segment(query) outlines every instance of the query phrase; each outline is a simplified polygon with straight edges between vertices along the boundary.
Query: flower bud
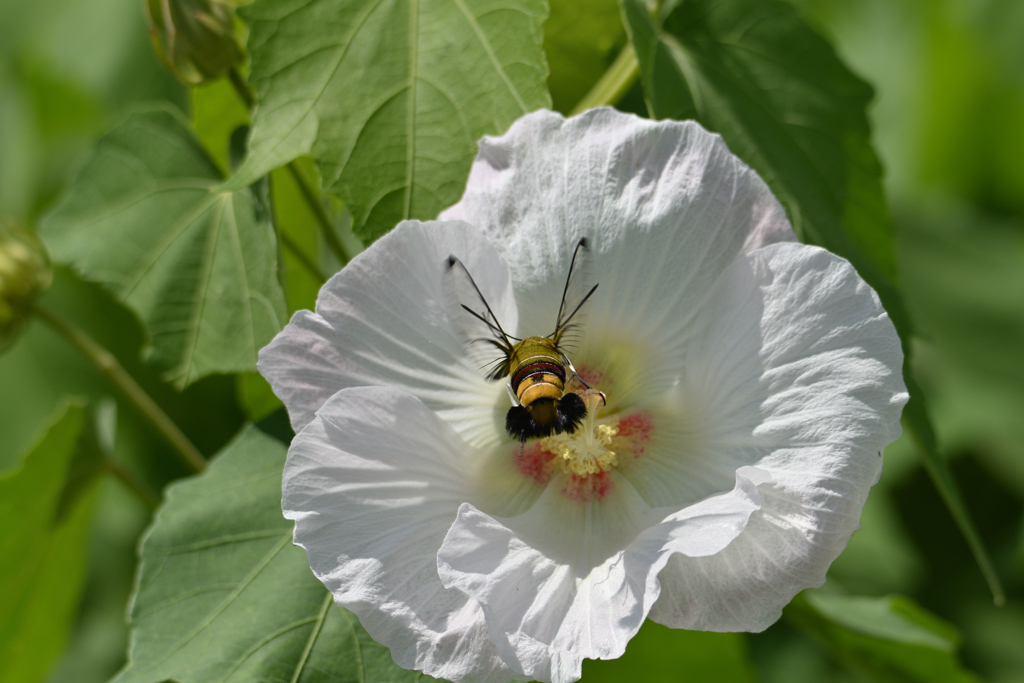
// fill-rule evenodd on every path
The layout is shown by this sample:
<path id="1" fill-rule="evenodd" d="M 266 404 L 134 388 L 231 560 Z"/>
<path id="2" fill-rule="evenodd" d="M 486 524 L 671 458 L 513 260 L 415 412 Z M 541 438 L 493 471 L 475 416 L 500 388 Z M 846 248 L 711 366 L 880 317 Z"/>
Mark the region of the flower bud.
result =
<path id="1" fill-rule="evenodd" d="M 149 21 L 149 32 L 158 57 L 174 76 L 186 84 L 197 85 L 221 78 L 244 59 L 244 53 L 235 36 L 234 27 L 234 5 L 228 0 L 146 0 L 146 8 Z"/>
<path id="2" fill-rule="evenodd" d="M 0 223 L 0 349 L 15 337 L 27 318 L 34 298 L 49 286 L 52 276 L 49 260 L 44 247 L 34 234 L 17 225 Z"/>

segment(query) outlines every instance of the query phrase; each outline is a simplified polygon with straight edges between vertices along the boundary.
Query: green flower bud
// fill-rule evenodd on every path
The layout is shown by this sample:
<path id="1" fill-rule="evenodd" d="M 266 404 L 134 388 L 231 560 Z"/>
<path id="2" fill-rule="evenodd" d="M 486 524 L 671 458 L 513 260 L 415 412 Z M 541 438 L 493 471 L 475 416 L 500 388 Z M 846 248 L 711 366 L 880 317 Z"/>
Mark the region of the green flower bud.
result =
<path id="1" fill-rule="evenodd" d="M 186 84 L 197 85 L 222 78 L 243 61 L 244 53 L 236 38 L 234 28 L 234 5 L 228 0 L 146 0 L 146 8 L 149 21 L 149 32 L 158 57 L 174 76 Z"/>
<path id="2" fill-rule="evenodd" d="M 12 341 L 29 316 L 31 304 L 36 296 L 51 284 L 52 272 L 47 254 L 43 245 L 33 233 L 17 225 L 0 223 L 0 349 Z"/>

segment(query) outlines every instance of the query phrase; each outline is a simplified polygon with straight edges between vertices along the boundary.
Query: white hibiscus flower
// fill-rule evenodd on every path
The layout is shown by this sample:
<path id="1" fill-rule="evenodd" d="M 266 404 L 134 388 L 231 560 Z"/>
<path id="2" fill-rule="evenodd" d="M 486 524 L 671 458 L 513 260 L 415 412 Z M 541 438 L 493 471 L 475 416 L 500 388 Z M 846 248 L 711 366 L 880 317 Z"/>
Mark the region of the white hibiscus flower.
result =
<path id="1" fill-rule="evenodd" d="M 724 631 L 765 629 L 799 590 L 819 584 L 855 529 L 869 489 L 880 475 L 882 449 L 900 435 L 899 415 L 906 400 L 899 340 L 875 293 L 843 258 L 796 242 L 783 210 L 757 175 L 696 123 L 654 122 L 600 108 L 568 120 L 548 111 L 521 118 L 504 137 L 483 139 L 463 199 L 434 222 L 406 221 L 359 256 L 322 288 L 315 313 L 302 310 L 261 354 L 259 368 L 286 404 L 296 433 L 284 471 L 283 508 L 315 574 L 402 666 L 454 681 L 577 680 L 584 658 L 617 658 L 647 617 L 670 627 Z M 577 433 L 528 442 L 523 453 L 502 427 L 510 403 L 503 382 L 487 382 L 448 320 L 443 276 L 450 253 L 466 264 L 505 330 L 520 337 L 549 334 L 554 324 L 573 248 L 588 237 L 600 287 L 587 304 L 589 316 L 571 359 L 583 378 L 607 396 L 607 406 L 592 398 L 586 420 Z M 571 466 L 581 456 L 598 464 L 590 468 Z"/>

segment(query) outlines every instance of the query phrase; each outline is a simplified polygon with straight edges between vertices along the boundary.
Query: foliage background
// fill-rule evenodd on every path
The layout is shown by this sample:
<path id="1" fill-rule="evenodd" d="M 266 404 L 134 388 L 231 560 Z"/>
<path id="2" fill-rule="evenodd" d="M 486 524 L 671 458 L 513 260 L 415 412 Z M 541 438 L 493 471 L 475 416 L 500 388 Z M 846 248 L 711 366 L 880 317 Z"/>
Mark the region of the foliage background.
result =
<path id="1" fill-rule="evenodd" d="M 986 681 L 1024 682 L 1024 317 L 1024 40 L 1024 5 L 1016 0 L 799 0 L 802 16 L 831 40 L 846 63 L 877 88 L 870 114 L 896 230 L 900 283 L 921 337 L 915 340 L 917 377 L 927 390 L 940 442 L 1008 594 L 1007 605 L 997 609 L 969 551 L 906 437 L 888 449 L 882 480 L 870 497 L 858 532 L 830 572 L 830 582 L 860 596 L 906 595 L 954 627 L 962 638 L 959 660 Z M 0 6 L 0 213 L 32 226 L 52 207 L 94 140 L 132 103 L 167 99 L 193 116 L 204 142 L 226 164 L 224 121 L 245 118 L 223 83 L 190 92 L 162 70 L 147 39 L 142 9 L 138 0 L 5 0 Z M 0 359 L 0 471 L 12 471 L 72 395 L 118 407 L 113 455 L 132 467 L 156 491 L 186 474 L 165 446 L 79 355 L 49 329 L 36 323 Z M 123 618 L 136 566 L 136 545 L 151 515 L 118 481 L 106 476 L 90 494 L 81 533 L 87 546 L 82 597 L 65 647 L 57 634 L 49 652 L 39 652 L 40 672 L 0 673 L 0 681 L 104 682 L 123 666 L 128 634 Z M 610 680 L 626 671 L 647 680 L 776 681 L 864 680 L 874 677 L 841 651 L 803 635 L 796 607 L 790 617 L 758 636 L 687 634 L 648 625 L 619 662 L 586 665 L 584 681 Z M 44 303 L 69 315 L 112 351 L 206 454 L 216 452 L 237 432 L 248 414 L 262 413 L 253 380 L 209 376 L 179 393 L 139 358 L 145 335 L 133 316 L 103 290 L 60 267 Z M 568 113 L 612 61 L 626 37 L 615 1 L 553 2 L 546 30 L 553 106 Z M 284 176 L 275 185 L 283 228 L 329 257 L 315 237 L 312 217 Z M 288 311 L 311 305 L 317 287 L 292 269 Z M 645 111 L 638 84 L 619 107 Z M 9 536 L 22 522 L 13 510 L 0 520 Z M 341 236 L 351 251 L 359 246 L 349 232 Z"/>

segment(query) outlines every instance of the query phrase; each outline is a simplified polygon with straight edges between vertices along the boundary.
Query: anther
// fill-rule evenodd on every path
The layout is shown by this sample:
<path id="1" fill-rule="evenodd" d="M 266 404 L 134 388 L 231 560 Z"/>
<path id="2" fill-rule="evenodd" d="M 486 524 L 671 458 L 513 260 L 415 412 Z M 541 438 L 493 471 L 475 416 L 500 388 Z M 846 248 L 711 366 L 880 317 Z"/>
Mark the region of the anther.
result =
<path id="1" fill-rule="evenodd" d="M 587 415 L 583 424 L 574 434 L 560 434 L 544 439 L 542 444 L 545 449 L 561 458 L 560 463 L 564 472 L 582 477 L 607 471 L 618 464 L 617 456 L 609 447 L 618 431 L 617 427 L 611 424 L 596 422 L 596 415 L 602 405 L 606 404 L 606 397 L 601 391 L 589 390 L 581 394 L 587 405 Z"/>

